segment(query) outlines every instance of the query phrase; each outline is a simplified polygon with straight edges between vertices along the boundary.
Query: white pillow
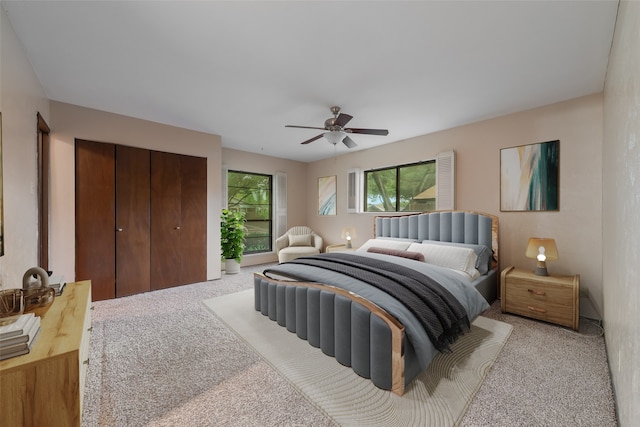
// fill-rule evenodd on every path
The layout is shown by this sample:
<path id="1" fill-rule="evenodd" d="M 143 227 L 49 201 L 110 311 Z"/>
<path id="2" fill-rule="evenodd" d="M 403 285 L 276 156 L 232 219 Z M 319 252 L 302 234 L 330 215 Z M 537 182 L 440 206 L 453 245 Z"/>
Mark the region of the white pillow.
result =
<path id="1" fill-rule="evenodd" d="M 303 235 L 290 235 L 288 236 L 289 240 L 289 246 L 311 246 L 311 236 L 310 234 L 307 234 Z"/>
<path id="2" fill-rule="evenodd" d="M 370 247 L 378 247 L 387 249 L 402 250 L 406 250 L 412 242 L 406 241 L 393 240 L 379 239 L 370 239 L 357 249 L 357 252 L 367 252 Z"/>
<path id="3" fill-rule="evenodd" d="M 474 250 L 470 248 L 419 243 L 412 243 L 407 250 L 422 253 L 425 258 L 425 262 L 428 263 L 464 272 L 472 278 L 478 277 L 479 273 L 475 267 L 477 256 Z"/>

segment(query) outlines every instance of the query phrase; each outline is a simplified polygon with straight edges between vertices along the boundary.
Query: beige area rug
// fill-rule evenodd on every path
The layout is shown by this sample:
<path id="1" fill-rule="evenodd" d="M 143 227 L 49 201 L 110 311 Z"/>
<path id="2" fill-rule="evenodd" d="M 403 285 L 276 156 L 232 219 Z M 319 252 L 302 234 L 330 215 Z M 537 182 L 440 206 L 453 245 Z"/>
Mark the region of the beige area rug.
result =
<path id="1" fill-rule="evenodd" d="M 511 333 L 512 325 L 480 316 L 473 322 L 471 332 L 459 339 L 452 347 L 453 352 L 438 355 L 432 362 L 428 369 L 416 378 L 402 397 L 375 387 L 370 381 L 355 374 L 351 369 L 340 364 L 332 357 L 328 356 L 254 309 L 253 289 L 205 300 L 204 305 L 224 322 L 233 331 L 296 387 L 323 412 L 341 425 L 350 426 L 432 426 L 445 427 L 458 425 L 470 403 Z"/>

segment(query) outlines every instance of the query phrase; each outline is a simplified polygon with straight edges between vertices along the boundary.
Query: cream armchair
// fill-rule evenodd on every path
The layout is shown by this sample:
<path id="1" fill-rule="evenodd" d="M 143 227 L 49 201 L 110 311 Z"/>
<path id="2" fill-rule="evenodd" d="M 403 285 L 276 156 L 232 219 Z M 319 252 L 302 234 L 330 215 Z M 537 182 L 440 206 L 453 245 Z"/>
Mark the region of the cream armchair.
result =
<path id="1" fill-rule="evenodd" d="M 290 229 L 282 236 L 276 239 L 276 252 L 278 256 L 279 264 L 302 256 L 317 254 L 321 253 L 323 245 L 323 238 L 317 234 L 310 228 L 306 226 L 295 226 Z"/>

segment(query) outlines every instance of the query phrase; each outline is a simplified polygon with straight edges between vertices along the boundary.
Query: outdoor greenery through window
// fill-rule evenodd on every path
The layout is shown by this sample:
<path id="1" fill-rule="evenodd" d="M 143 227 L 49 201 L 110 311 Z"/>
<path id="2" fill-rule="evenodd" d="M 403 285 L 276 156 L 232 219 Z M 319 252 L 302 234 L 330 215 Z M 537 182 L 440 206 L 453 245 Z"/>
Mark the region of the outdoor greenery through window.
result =
<path id="1" fill-rule="evenodd" d="M 368 171 L 364 172 L 366 195 L 365 211 L 370 212 L 419 212 L 435 210 L 436 194 L 436 161 L 430 161 Z"/>
<path id="2" fill-rule="evenodd" d="M 245 212 L 246 218 L 245 254 L 268 252 L 272 250 L 272 175 L 267 175 L 236 171 L 228 171 L 227 179 L 228 197 L 228 209 L 232 211 L 240 211 Z"/>

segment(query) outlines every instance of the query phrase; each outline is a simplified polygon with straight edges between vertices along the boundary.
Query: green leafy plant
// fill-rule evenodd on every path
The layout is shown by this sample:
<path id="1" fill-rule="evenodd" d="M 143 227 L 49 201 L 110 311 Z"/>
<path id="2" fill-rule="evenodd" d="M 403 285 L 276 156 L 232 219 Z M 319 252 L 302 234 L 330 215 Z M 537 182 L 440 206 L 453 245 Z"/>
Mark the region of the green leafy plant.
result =
<path id="1" fill-rule="evenodd" d="M 241 262 L 245 245 L 244 242 L 244 238 L 246 230 L 244 225 L 245 221 L 245 213 L 237 211 L 230 211 L 224 208 L 220 217 L 221 221 L 221 247 L 223 259 L 234 259 L 238 262 Z"/>

